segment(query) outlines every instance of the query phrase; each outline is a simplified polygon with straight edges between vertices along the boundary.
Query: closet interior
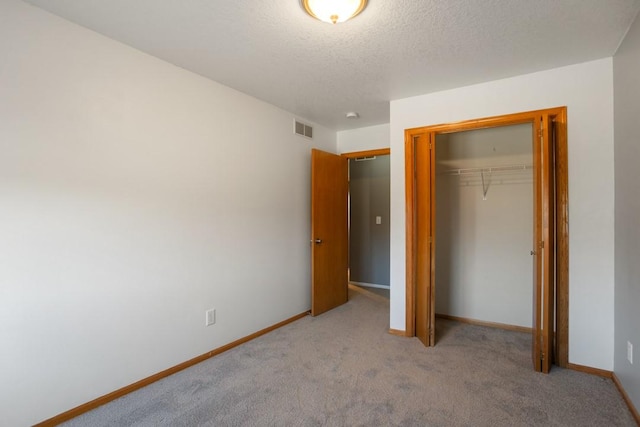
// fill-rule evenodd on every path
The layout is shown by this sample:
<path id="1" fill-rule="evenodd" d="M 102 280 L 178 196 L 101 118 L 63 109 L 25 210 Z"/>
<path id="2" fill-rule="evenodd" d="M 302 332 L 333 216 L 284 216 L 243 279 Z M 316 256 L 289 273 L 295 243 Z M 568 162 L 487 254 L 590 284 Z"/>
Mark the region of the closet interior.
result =
<path id="1" fill-rule="evenodd" d="M 533 237 L 533 184 L 532 123 L 522 124 L 436 135 L 435 163 L 436 161 L 435 222 L 435 281 L 437 285 L 435 309 L 436 315 L 461 318 L 527 328 L 532 328 L 532 282 L 533 260 L 531 253 Z"/>

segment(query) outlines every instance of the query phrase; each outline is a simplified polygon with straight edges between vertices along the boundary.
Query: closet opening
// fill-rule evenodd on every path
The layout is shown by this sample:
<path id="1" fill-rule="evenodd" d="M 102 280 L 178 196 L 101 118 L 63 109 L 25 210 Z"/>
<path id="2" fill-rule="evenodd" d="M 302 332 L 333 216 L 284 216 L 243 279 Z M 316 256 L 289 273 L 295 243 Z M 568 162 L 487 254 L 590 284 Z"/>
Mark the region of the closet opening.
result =
<path id="1" fill-rule="evenodd" d="M 405 130 L 407 242 L 406 336 L 416 336 L 427 346 L 435 345 L 437 340 L 435 329 L 436 315 L 532 332 L 532 360 L 535 371 L 548 372 L 552 363 L 565 367 L 568 361 L 568 230 L 566 107 L 556 108 L 449 124 Z"/>
<path id="2" fill-rule="evenodd" d="M 435 244 L 438 249 L 435 254 L 435 281 L 438 285 L 435 312 L 436 317 L 530 332 L 532 327 L 531 280 L 533 261 L 530 251 L 533 238 L 533 178 L 532 123 L 520 124 L 436 135 L 436 185 L 435 198 L 436 214 Z"/>

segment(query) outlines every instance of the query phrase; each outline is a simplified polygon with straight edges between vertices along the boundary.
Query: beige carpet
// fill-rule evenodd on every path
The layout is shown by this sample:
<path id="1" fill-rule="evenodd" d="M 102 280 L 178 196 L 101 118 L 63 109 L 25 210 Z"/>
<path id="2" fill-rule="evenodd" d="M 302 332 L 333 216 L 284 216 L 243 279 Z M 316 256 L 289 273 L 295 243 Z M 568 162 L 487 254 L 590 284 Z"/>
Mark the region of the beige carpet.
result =
<path id="1" fill-rule="evenodd" d="M 426 348 L 417 340 L 388 335 L 389 304 L 384 297 L 353 288 L 347 304 L 315 318 L 307 317 L 108 404 L 71 421 L 68 426 L 436 426 L 635 426 L 634 420 L 611 380 L 559 368 L 546 375 L 532 372 L 530 359 L 530 335 L 439 320 L 437 332 L 439 342 L 435 348 Z"/>
<path id="2" fill-rule="evenodd" d="M 390 296 L 390 290 L 388 289 L 370 287 L 366 287 L 353 284 L 349 285 L 355 290 L 358 291 L 358 290 L 367 292 L 375 294 L 383 297 L 389 300 Z"/>

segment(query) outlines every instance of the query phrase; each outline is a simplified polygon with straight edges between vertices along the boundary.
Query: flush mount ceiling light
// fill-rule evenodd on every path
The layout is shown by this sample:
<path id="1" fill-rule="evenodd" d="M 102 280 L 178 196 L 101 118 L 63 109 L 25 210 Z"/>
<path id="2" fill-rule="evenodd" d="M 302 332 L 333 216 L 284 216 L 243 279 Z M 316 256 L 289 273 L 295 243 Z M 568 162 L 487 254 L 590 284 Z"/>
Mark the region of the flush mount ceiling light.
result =
<path id="1" fill-rule="evenodd" d="M 301 0 L 303 6 L 306 12 L 313 17 L 324 22 L 336 24 L 340 22 L 344 22 L 358 15 L 367 5 L 367 0 Z"/>

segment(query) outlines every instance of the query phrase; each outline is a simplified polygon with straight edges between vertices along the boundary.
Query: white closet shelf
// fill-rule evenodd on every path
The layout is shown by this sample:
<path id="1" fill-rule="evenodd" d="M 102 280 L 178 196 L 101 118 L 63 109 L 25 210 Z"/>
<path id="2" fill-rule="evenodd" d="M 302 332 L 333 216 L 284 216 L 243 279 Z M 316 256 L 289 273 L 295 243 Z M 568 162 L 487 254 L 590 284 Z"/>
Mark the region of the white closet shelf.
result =
<path id="1" fill-rule="evenodd" d="M 515 165 L 506 165 L 498 166 L 482 167 L 474 168 L 452 169 L 439 172 L 439 174 L 446 175 L 468 175 L 484 173 L 491 173 L 489 174 L 504 172 L 512 172 L 530 170 L 534 167 L 532 165 L 520 164 Z"/>

